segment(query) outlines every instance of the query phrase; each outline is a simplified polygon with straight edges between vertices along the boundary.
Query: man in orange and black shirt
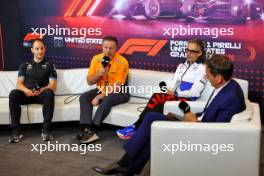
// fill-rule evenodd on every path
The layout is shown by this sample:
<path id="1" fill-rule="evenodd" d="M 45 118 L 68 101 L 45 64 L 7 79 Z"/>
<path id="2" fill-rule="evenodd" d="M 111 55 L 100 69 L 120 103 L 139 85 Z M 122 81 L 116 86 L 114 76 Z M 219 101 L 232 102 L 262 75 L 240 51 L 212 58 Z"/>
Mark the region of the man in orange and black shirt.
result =
<path id="1" fill-rule="evenodd" d="M 102 53 L 94 56 L 91 61 L 90 66 L 87 77 L 87 83 L 90 85 L 97 84 L 97 88 L 88 91 L 83 93 L 80 98 L 80 132 L 75 138 L 81 142 L 79 143 L 89 143 L 99 139 L 99 136 L 95 133 L 102 122 L 107 116 L 110 112 L 112 107 L 113 106 L 127 102 L 129 99 L 129 93 L 121 93 L 121 86 L 125 86 L 129 69 L 129 65 L 127 60 L 122 56 L 116 52 L 118 43 L 117 38 L 110 36 L 103 38 Z M 93 118 L 92 119 L 93 106 L 98 106 L 99 106 Z M 108 64 L 104 64 L 104 61 L 108 58 L 109 60 Z"/>

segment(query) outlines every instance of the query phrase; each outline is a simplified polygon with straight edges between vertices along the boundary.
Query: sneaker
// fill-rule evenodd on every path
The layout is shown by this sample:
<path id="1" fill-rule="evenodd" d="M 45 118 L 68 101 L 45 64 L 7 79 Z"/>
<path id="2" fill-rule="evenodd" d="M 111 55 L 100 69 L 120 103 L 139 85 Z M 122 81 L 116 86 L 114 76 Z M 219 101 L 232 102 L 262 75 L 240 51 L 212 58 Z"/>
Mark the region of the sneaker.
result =
<path id="1" fill-rule="evenodd" d="M 85 132 L 81 131 L 77 134 L 76 133 L 75 139 L 78 141 L 80 141 L 84 135 L 84 133 Z"/>
<path id="2" fill-rule="evenodd" d="M 41 135 L 43 141 L 49 141 L 54 139 L 53 135 L 51 134 L 48 128 L 43 128 Z"/>
<path id="3" fill-rule="evenodd" d="M 132 135 L 126 136 L 118 135 L 119 138 L 124 140 L 128 140 L 132 138 L 134 136 Z"/>
<path id="4" fill-rule="evenodd" d="M 23 134 L 20 134 L 16 135 L 18 134 L 14 134 L 9 138 L 8 142 L 11 143 L 19 143 L 23 137 Z"/>
<path id="5" fill-rule="evenodd" d="M 94 132 L 90 132 L 92 133 L 86 134 L 84 135 L 80 141 L 81 144 L 86 144 L 94 142 L 100 139 L 100 137 Z"/>
<path id="6" fill-rule="evenodd" d="M 116 132 L 119 138 L 127 140 L 129 139 L 135 134 L 136 130 L 134 125 L 130 126 L 129 126 L 125 128 L 118 130 Z"/>
<path id="7" fill-rule="evenodd" d="M 91 133 L 90 129 L 86 128 L 87 129 L 81 130 L 77 135 L 76 133 L 75 139 L 78 141 L 80 141 L 83 137 L 84 136 L 87 134 Z"/>

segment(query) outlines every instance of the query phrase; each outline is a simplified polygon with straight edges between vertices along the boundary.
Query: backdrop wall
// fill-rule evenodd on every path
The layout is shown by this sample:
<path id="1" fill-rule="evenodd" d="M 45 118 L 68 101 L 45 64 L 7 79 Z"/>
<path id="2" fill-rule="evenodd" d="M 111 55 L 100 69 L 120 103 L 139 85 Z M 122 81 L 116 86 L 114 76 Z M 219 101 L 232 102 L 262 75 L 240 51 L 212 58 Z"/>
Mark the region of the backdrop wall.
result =
<path id="1" fill-rule="evenodd" d="M 202 39 L 206 42 L 208 55 L 216 53 L 223 54 L 228 54 L 235 61 L 235 77 L 249 80 L 250 84 L 250 97 L 258 101 L 264 98 L 264 49 L 263 51 L 264 41 L 263 35 L 264 27 L 264 17 L 263 12 L 264 2 L 261 0 L 220 0 L 216 1 L 196 0 L 89 0 L 48 0 L 44 1 L 36 0 L 18 0 L 20 29 L 20 33 L 19 37 L 20 41 L 22 57 L 5 57 L 5 70 L 16 70 L 19 64 L 23 61 L 30 60 L 32 56 L 29 49 L 30 45 L 30 39 L 36 37 L 36 34 L 43 34 L 48 48 L 47 55 L 47 59 L 54 63 L 58 68 L 75 68 L 88 67 L 92 56 L 101 51 L 100 45 L 104 36 L 109 35 L 117 36 L 120 42 L 120 51 L 129 61 L 131 68 L 147 69 L 174 72 L 178 64 L 184 60 L 187 41 L 192 38 L 198 38 Z"/>

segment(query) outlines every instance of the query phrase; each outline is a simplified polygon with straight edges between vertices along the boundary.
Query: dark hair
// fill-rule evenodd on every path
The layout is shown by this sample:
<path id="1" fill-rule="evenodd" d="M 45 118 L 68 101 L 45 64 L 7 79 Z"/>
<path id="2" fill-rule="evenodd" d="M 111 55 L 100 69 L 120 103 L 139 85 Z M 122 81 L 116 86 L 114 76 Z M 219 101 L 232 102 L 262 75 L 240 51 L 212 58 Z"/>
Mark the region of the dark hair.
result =
<path id="1" fill-rule="evenodd" d="M 198 45 L 201 49 L 202 53 L 201 56 L 199 56 L 196 62 L 199 63 L 204 63 L 206 59 L 206 57 L 205 44 L 202 40 L 198 39 L 192 39 L 188 41 L 188 45 L 190 43 L 194 43 Z"/>
<path id="2" fill-rule="evenodd" d="M 215 54 L 210 59 L 206 60 L 206 64 L 209 69 L 210 73 L 214 76 L 215 76 L 219 74 L 223 76 L 225 80 L 226 81 L 230 80 L 233 74 L 233 72 L 234 66 L 232 61 L 227 55 Z"/>
<path id="3" fill-rule="evenodd" d="M 40 38 L 36 38 L 36 39 L 31 40 L 31 47 L 33 48 L 34 43 L 38 41 L 39 42 L 43 43 L 44 46 L 46 46 L 45 42 L 41 39 Z"/>
<path id="4" fill-rule="evenodd" d="M 112 41 L 116 43 L 116 45 L 118 45 L 118 41 L 116 37 L 112 36 L 107 36 L 103 38 L 103 42 L 106 41 Z"/>

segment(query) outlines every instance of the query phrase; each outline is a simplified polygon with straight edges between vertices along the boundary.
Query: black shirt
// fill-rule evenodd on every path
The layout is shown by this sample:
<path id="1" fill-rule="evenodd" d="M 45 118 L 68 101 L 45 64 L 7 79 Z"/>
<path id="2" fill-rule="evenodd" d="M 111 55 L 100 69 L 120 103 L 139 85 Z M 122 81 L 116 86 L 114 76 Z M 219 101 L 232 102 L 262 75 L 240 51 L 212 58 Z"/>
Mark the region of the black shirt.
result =
<path id="1" fill-rule="evenodd" d="M 24 84 L 28 89 L 32 89 L 36 87 L 36 86 L 40 87 L 44 87 L 48 85 L 49 84 L 49 80 L 52 79 L 56 80 L 57 78 L 57 74 L 54 65 L 44 60 L 40 61 L 42 62 L 37 63 L 33 60 L 30 62 L 29 62 L 21 64 L 21 65 L 18 72 L 18 77 L 23 77 L 24 79 Z"/>

